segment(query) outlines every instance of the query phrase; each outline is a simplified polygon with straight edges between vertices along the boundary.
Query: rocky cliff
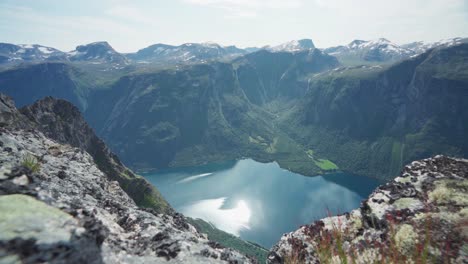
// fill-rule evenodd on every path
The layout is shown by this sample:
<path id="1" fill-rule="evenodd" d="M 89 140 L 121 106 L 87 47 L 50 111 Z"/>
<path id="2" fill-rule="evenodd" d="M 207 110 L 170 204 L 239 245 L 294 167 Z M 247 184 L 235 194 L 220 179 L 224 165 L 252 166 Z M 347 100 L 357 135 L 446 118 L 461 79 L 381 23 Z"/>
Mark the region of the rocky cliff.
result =
<path id="1" fill-rule="evenodd" d="M 468 209 L 468 160 L 451 158 L 443 156 L 436 156 L 431 158 L 413 162 L 404 168 L 400 176 L 388 183 L 379 187 L 362 203 L 360 208 L 338 216 L 321 219 L 310 225 L 303 226 L 295 232 L 284 234 L 280 241 L 273 247 L 268 259 L 268 263 L 466 263 L 468 256 Z"/>
<path id="2" fill-rule="evenodd" d="M 0 249 L 0 263 L 161 263 L 250 263 L 251 260 L 232 250 L 224 248 L 209 240 L 188 224 L 183 216 L 172 211 L 138 207 L 135 202 L 121 186 L 122 174 L 130 179 L 135 176 L 118 161 L 93 134 L 85 133 L 89 128 L 76 117 L 79 113 L 67 103 L 48 98 L 19 112 L 8 97 L 0 95 Z"/>
<path id="3" fill-rule="evenodd" d="M 63 144 L 69 144 L 73 146 L 84 150 L 89 153 L 100 170 L 111 180 L 118 181 L 120 185 L 124 190 L 139 206 L 152 208 L 160 212 L 168 212 L 171 208 L 161 195 L 151 184 L 141 177 L 136 175 L 122 164 L 117 156 L 112 153 L 101 139 L 96 136 L 93 130 L 86 122 L 77 107 L 66 101 L 54 99 L 49 96 L 29 106 L 24 107 L 20 110 L 22 114 L 35 124 L 37 124 L 37 129 L 44 133 L 47 137 Z"/>

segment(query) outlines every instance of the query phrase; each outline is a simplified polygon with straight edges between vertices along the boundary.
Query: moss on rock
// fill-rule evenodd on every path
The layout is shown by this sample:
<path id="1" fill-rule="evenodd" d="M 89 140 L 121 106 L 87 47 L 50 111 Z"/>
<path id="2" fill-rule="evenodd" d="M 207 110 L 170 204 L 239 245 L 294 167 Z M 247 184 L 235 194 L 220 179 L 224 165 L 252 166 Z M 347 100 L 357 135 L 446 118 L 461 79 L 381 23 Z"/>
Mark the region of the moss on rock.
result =
<path id="1" fill-rule="evenodd" d="M 19 194 L 0 196 L 0 240 L 9 240 L 18 237 L 25 239 L 35 239 L 43 243 L 53 243 L 61 241 L 69 241 L 72 234 L 72 230 L 76 228 L 77 224 L 75 219 L 68 214 L 56 208 L 50 206 L 29 196 Z"/>
<path id="2" fill-rule="evenodd" d="M 412 226 L 408 224 L 404 224 L 399 227 L 397 232 L 395 236 L 395 242 L 397 247 L 401 253 L 405 254 L 413 252 L 415 246 L 418 242 L 418 234 L 417 234 Z"/>
<path id="3" fill-rule="evenodd" d="M 435 189 L 431 192 L 428 195 L 430 201 L 440 204 L 451 204 L 461 206 L 468 206 L 468 192 L 467 194 L 468 186 L 468 181 L 447 180 L 443 180 L 435 183 Z"/>

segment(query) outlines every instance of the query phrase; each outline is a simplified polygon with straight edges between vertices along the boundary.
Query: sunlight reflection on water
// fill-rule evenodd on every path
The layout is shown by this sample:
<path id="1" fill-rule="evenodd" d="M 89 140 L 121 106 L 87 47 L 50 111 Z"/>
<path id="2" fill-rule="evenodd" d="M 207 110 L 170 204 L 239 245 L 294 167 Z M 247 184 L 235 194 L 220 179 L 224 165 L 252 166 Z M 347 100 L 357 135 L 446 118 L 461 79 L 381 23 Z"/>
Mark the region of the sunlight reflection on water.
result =
<path id="1" fill-rule="evenodd" d="M 269 248 L 280 238 L 283 233 L 295 230 L 303 225 L 326 216 L 329 212 L 333 214 L 342 213 L 359 207 L 361 199 L 367 196 L 379 183 L 368 178 L 342 173 L 313 177 L 307 177 L 284 170 L 275 163 L 260 163 L 249 159 L 237 161 L 229 161 L 224 163 L 210 164 L 193 167 L 171 169 L 145 175 L 160 191 L 176 210 L 190 217 L 203 219 L 219 229 Z"/>
<path id="2" fill-rule="evenodd" d="M 228 197 L 220 197 L 222 198 L 201 200 L 181 208 L 182 213 L 193 218 L 209 219 L 210 222 L 218 228 L 232 234 L 239 236 L 240 230 L 250 229 L 249 225 L 251 216 L 251 211 L 246 201 L 242 200 L 239 200 L 234 208 L 226 209 L 222 208 L 227 198 Z"/>

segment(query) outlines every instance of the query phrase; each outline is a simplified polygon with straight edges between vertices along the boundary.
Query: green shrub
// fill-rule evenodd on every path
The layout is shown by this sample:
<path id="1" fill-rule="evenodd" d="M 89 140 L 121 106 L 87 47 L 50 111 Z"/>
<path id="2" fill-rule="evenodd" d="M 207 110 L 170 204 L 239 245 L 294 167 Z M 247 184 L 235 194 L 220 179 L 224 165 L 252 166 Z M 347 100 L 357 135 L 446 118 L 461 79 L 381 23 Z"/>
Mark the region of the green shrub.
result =
<path id="1" fill-rule="evenodd" d="M 36 157 L 34 155 L 30 154 L 26 154 L 23 158 L 21 165 L 28 168 L 34 173 L 35 173 L 39 172 L 40 168 L 40 163 Z"/>

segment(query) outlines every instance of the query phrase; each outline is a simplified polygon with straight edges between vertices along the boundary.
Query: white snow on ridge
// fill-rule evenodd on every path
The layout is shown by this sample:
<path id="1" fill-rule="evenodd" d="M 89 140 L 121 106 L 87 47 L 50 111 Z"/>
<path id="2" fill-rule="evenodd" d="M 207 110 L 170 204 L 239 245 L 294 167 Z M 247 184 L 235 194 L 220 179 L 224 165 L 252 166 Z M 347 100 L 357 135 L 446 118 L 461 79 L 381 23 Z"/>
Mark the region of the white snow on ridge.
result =
<path id="1" fill-rule="evenodd" d="M 435 42 L 419 41 L 406 44 L 402 45 L 404 47 L 412 50 L 418 54 L 422 53 L 430 49 L 438 47 L 449 47 L 451 46 L 460 44 L 464 42 L 466 43 L 468 42 L 468 38 L 463 38 L 457 37 L 455 38 L 443 39 Z"/>
<path id="2" fill-rule="evenodd" d="M 55 52 L 50 48 L 41 46 L 37 48 L 39 49 L 38 50 L 43 53 L 45 54 L 49 54 Z"/>
<path id="3" fill-rule="evenodd" d="M 201 43 L 200 45 L 204 47 L 213 48 L 220 48 L 220 47 L 217 43 L 209 41 L 207 42 Z"/>
<path id="4" fill-rule="evenodd" d="M 312 40 L 308 40 L 304 39 L 306 40 L 294 40 L 287 42 L 281 44 L 276 46 L 266 46 L 265 49 L 275 52 L 296 52 L 315 48 L 313 44 Z"/>
<path id="5" fill-rule="evenodd" d="M 33 49 L 34 47 L 34 45 L 28 44 L 19 44 L 21 45 L 17 45 L 19 46 L 26 49 Z"/>

